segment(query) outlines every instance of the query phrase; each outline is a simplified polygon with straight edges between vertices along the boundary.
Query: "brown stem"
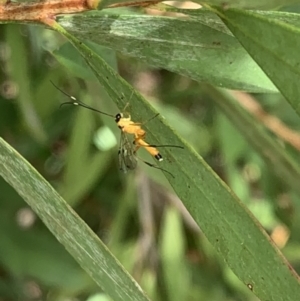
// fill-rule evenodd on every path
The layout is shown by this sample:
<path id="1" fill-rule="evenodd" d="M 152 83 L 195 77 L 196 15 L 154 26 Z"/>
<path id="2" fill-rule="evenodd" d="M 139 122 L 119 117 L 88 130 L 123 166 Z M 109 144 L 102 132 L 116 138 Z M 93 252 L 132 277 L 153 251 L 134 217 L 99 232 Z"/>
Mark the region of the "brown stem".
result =
<path id="1" fill-rule="evenodd" d="M 99 1 L 85 0 L 47 0 L 42 2 L 20 3 L 16 3 L 8 1 L 5 3 L 0 4 L 0 21 L 12 21 L 35 22 L 42 22 L 46 19 L 55 19 L 55 16 L 59 14 L 67 14 L 80 12 L 96 8 Z"/>

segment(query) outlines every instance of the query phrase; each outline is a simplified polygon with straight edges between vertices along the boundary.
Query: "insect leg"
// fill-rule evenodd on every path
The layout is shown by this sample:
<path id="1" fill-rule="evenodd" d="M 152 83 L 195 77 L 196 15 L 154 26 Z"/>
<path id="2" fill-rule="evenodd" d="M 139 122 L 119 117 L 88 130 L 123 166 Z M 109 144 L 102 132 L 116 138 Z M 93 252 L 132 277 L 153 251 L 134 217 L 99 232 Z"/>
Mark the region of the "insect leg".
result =
<path id="1" fill-rule="evenodd" d="M 165 169 L 164 169 L 153 164 L 149 162 L 145 161 L 142 159 L 138 157 L 137 158 L 147 165 L 154 168 L 161 170 L 167 173 L 173 177 L 174 178 L 176 177 L 171 173 Z"/>

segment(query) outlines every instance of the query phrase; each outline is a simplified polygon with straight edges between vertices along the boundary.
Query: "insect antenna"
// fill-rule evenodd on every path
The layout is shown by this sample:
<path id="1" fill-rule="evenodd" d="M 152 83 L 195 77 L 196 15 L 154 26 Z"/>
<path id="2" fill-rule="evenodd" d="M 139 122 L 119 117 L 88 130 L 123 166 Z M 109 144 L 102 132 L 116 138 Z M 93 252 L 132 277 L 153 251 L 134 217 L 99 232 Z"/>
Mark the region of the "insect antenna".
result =
<path id="1" fill-rule="evenodd" d="M 143 125 L 149 122 L 154 119 L 158 116 L 159 116 L 159 113 L 156 114 L 147 120 L 142 123 Z"/>
<path id="2" fill-rule="evenodd" d="M 82 102 L 78 100 L 73 96 L 67 93 L 61 89 L 51 81 L 50 81 L 57 90 L 58 90 L 65 95 L 71 99 L 71 101 L 69 102 L 65 102 L 60 105 L 60 109 L 63 105 L 71 105 L 80 106 L 93 111 L 109 116 L 115 118 L 115 116 L 111 114 L 106 113 L 89 106 Z"/>

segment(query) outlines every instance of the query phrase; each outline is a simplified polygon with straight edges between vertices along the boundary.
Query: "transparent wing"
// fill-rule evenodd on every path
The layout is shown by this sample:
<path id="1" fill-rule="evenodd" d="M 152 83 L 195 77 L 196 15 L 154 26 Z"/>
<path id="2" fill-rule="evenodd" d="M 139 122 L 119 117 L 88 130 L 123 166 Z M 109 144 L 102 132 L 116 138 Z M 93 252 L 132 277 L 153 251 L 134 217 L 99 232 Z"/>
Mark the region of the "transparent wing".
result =
<path id="1" fill-rule="evenodd" d="M 119 151 L 119 164 L 120 170 L 121 170 L 125 173 L 129 170 L 134 170 L 137 166 L 137 159 L 135 155 L 134 146 L 134 145 L 128 138 L 126 134 L 127 133 L 121 132 L 120 144 Z"/>

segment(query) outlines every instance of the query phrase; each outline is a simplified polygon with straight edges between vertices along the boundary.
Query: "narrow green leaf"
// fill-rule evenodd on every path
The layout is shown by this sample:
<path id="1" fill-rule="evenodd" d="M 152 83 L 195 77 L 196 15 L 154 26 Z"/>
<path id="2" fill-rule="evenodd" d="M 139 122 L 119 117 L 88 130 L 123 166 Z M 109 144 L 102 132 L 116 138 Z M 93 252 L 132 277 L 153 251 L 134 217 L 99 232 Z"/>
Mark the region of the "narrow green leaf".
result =
<path id="1" fill-rule="evenodd" d="M 73 186 L 84 168 L 89 159 L 90 143 L 95 121 L 92 117 L 92 112 L 85 110 L 73 110 L 76 115 L 73 125 L 67 152 L 66 157 L 66 167 L 64 173 L 64 183 L 67 187 L 68 185 Z M 90 104 L 85 97 L 84 101 L 88 104 Z"/>
<path id="2" fill-rule="evenodd" d="M 222 7 L 224 7 L 224 9 L 233 8 L 245 8 L 249 9 L 262 8 L 266 9 L 267 8 L 275 8 L 281 5 L 285 5 L 297 2 L 294 0 L 250 0 L 252 1 L 246 0 L 226 0 L 228 1 L 220 0 L 210 0 L 206 1 L 198 0 L 194 0 L 195 3 L 200 3 L 198 4 L 203 5 L 203 3 L 205 3 L 213 5 L 218 5 Z M 132 1 L 127 0 L 105 0 L 100 2 L 100 7 L 106 7 L 112 4 L 117 3 L 122 3 L 131 2 L 132 4 Z M 133 2 L 136 2 L 134 3 L 144 2 L 144 0 L 138 0 Z M 185 0 L 180 1 L 185 2 Z"/>
<path id="3" fill-rule="evenodd" d="M 166 291 L 169 292 L 169 298 L 173 301 L 177 301 L 188 300 L 189 284 L 189 279 L 190 280 L 187 266 L 185 250 L 185 240 L 181 216 L 177 209 L 170 207 L 165 210 L 160 240 L 161 250 L 161 263 L 165 281 L 166 283 Z"/>
<path id="4" fill-rule="evenodd" d="M 168 158 L 160 165 L 173 173 L 174 178 L 168 174 L 165 174 L 177 194 L 214 247 L 244 284 L 248 286 L 262 300 L 278 300 L 292 301 L 300 292 L 299 280 L 296 274 L 262 228 L 250 213 L 224 183 L 218 177 L 198 154 L 180 139 L 160 116 L 144 126 L 147 131 L 147 140 L 152 144 L 162 144 L 185 145 L 185 150 L 165 148 L 163 154 Z M 55 24 L 55 29 L 62 33 L 77 49 L 85 59 L 112 100 L 121 108 L 130 99 L 132 119 L 136 121 L 142 121 L 148 119 L 156 113 L 135 90 L 127 83 L 96 54 L 57 24 Z"/>
<path id="5" fill-rule="evenodd" d="M 32 208 L 39 216 L 50 230 L 82 267 L 106 293 L 110 295 L 113 299 L 122 301 L 126 300 L 130 301 L 134 300 L 139 301 L 148 299 L 138 285 L 122 267 L 109 251 L 107 248 L 84 222 L 72 209 L 31 165 L 13 149 L 2 139 L 0 139 L 0 174 L 19 194 Z"/>
<path id="6" fill-rule="evenodd" d="M 10 47 L 11 55 L 11 59 L 7 61 L 7 67 L 10 71 L 10 76 L 11 80 L 15 82 L 18 86 L 16 86 L 17 90 L 22 92 L 17 94 L 17 103 L 22 117 L 26 127 L 29 133 L 30 133 L 34 140 L 41 144 L 45 144 L 48 138 L 44 130 L 40 119 L 31 101 L 33 94 L 30 88 L 29 74 L 30 72 L 30 65 L 27 56 L 26 50 L 25 39 L 19 33 L 20 28 L 16 26 L 5 26 L 6 41 Z"/>
<path id="7" fill-rule="evenodd" d="M 3 268 L 15 277 L 19 279 L 27 277 L 34 279 L 39 279 L 41 283 L 46 286 L 53 286 L 57 289 L 63 288 L 70 291 L 81 293 L 86 288 L 91 286 L 92 281 L 58 241 L 53 236 L 47 229 L 39 227 L 32 227 L 30 231 L 26 231 L 17 223 L 12 221 L 12 216 L 15 216 L 17 209 L 12 207 L 20 204 L 18 199 L 20 197 L 8 192 L 14 189 L 8 186 L 1 177 L 0 181 L 1 197 L 0 226 L 2 230 L 1 235 L 0 262 Z M 21 206 L 24 208 L 23 200 L 21 198 Z M 66 271 L 69 271 L 68 277 L 66 277 Z M 1 296 L 3 299 L 3 292 L 1 289 Z M 5 197 L 7 200 L 7 205 L 5 202 Z M 11 194 L 14 198 L 10 198 Z"/>
<path id="8" fill-rule="evenodd" d="M 241 107 L 230 93 L 224 90 L 212 87 L 213 86 L 202 86 L 205 92 L 212 97 L 213 100 L 227 116 L 228 118 L 249 142 L 263 157 L 266 162 L 285 183 L 300 194 L 299 180 L 300 178 L 300 166 L 286 151 L 279 143 L 274 140 L 263 125 L 257 122 L 245 109 Z"/>
<path id="9" fill-rule="evenodd" d="M 261 67 L 298 114 L 300 114 L 299 96 L 300 94 L 299 84 L 300 80 L 300 59 L 299 55 L 300 43 L 300 29 L 294 25 L 287 23 L 280 18 L 280 14 L 277 14 L 278 18 L 272 18 L 254 11 L 230 10 L 224 11 L 220 9 L 214 10 L 222 19 L 228 27 L 253 58 Z"/>
<path id="10" fill-rule="evenodd" d="M 250 0 L 252 1 L 244 0 L 231 0 L 227 1 L 219 0 L 207 0 L 209 1 L 205 1 L 205 3 L 214 5 L 218 5 L 224 8 L 224 9 L 235 8 L 256 9 L 276 8 L 278 6 L 290 4 L 296 2 L 293 0 Z M 201 4 L 203 4 L 203 1 L 195 1 Z"/>
<path id="11" fill-rule="evenodd" d="M 59 188 L 59 192 L 70 205 L 74 206 L 96 182 L 102 174 L 106 172 L 111 156 L 111 152 L 91 152 L 90 143 L 93 132 L 95 121 L 93 112 L 86 110 L 77 110 L 74 124 L 72 127 L 72 132 L 68 146 L 66 161 L 66 165 L 64 171 L 64 178 L 62 187 Z M 88 104 L 89 103 L 86 98 L 83 101 Z"/>
<path id="12" fill-rule="evenodd" d="M 79 76 L 84 79 L 89 80 L 95 80 L 95 75 L 91 70 L 87 68 L 83 59 L 74 48 L 71 44 L 66 43 L 59 48 L 59 50 L 53 51 L 52 54 L 57 60 L 59 62 L 63 65 L 68 67 L 69 71 L 73 72 L 73 76 Z M 87 42 L 88 46 L 92 49 L 106 61 L 112 68 L 117 69 L 117 61 L 113 51 L 112 50 L 92 42 Z"/>
<path id="13" fill-rule="evenodd" d="M 197 81 L 208 82 L 221 87 L 257 92 L 276 92 L 277 90 L 263 72 L 236 40 L 235 38 L 217 29 L 207 26 L 208 22 L 207 18 L 211 19 L 211 12 L 199 13 L 199 18 L 189 19 L 183 19 L 160 16 L 138 15 L 105 15 L 101 12 L 96 12 L 85 15 L 64 16 L 58 19 L 59 24 L 75 36 L 84 40 L 88 39 L 132 57 L 138 58 L 139 60 L 159 68 L 164 68 L 192 78 Z M 215 15 L 211 24 L 215 25 Z"/>

